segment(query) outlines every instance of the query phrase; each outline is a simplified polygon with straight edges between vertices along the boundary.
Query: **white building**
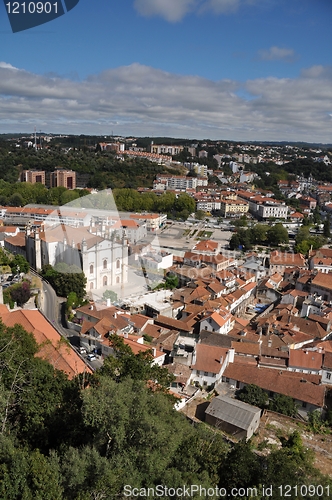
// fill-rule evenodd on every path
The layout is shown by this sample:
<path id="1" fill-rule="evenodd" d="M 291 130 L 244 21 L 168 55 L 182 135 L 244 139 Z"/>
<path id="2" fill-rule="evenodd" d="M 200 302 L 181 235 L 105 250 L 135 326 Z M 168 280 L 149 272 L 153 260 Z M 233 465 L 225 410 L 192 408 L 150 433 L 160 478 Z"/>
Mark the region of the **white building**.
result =
<path id="1" fill-rule="evenodd" d="M 75 265 L 82 269 L 87 279 L 87 291 L 99 289 L 103 287 L 123 284 L 128 281 L 128 245 L 123 241 L 108 239 L 109 234 L 103 237 L 92 234 L 85 228 L 75 228 L 63 225 L 53 227 L 32 232 L 28 229 L 26 233 L 26 256 L 30 265 L 36 269 L 40 269 L 47 264 L 54 266 L 61 262 L 71 265 Z"/>

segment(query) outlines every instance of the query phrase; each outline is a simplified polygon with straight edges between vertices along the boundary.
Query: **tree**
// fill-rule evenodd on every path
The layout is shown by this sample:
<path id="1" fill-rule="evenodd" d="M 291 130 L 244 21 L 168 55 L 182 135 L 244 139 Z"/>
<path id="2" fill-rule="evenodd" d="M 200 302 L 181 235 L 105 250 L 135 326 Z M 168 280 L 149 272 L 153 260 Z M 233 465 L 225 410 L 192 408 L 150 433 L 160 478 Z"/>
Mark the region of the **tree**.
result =
<path id="1" fill-rule="evenodd" d="M 116 293 L 114 291 L 110 290 L 106 290 L 103 294 L 103 299 L 105 300 L 110 299 L 112 303 L 113 302 L 116 302 L 118 297 Z"/>
<path id="2" fill-rule="evenodd" d="M 10 287 L 9 286 L 9 291 L 12 301 L 16 302 L 19 307 L 23 306 L 29 299 L 31 295 L 30 286 L 30 285 L 29 281 L 24 281 L 21 283 L 19 283 Z"/>
<path id="3" fill-rule="evenodd" d="M 289 238 L 287 229 L 280 223 L 278 223 L 268 229 L 267 232 L 267 239 L 270 245 L 277 246 L 284 243 L 288 243 L 289 242 Z"/>
<path id="4" fill-rule="evenodd" d="M 85 275 L 80 268 L 74 265 L 71 266 L 64 262 L 62 262 L 55 265 L 54 268 L 50 265 L 43 266 L 42 272 L 42 276 L 48 280 L 56 292 L 58 296 L 67 297 L 72 292 L 76 293 L 78 300 L 81 301 L 85 295 L 86 279 Z"/>
<path id="5" fill-rule="evenodd" d="M 238 392 L 238 398 L 242 401 L 252 405 L 257 406 L 263 409 L 268 405 L 268 397 L 266 392 L 262 389 L 254 384 L 247 384 L 243 389 Z"/>
<path id="6" fill-rule="evenodd" d="M 195 219 L 200 220 L 200 221 L 203 220 L 206 215 L 206 213 L 205 212 L 201 210 L 197 210 L 195 214 Z"/>
<path id="7" fill-rule="evenodd" d="M 29 271 L 29 264 L 25 258 L 22 255 L 16 254 L 10 264 L 11 269 L 14 274 L 19 273 L 17 272 L 28 273 Z"/>
<path id="8" fill-rule="evenodd" d="M 246 488 L 252 486 L 258 486 L 261 476 L 261 470 L 259 458 L 252 452 L 252 444 L 243 440 L 235 444 L 229 452 L 224 463 L 222 463 L 219 473 L 219 487 L 231 490 L 231 488 Z"/>
<path id="9" fill-rule="evenodd" d="M 231 238 L 229 242 L 229 246 L 230 250 L 237 250 L 239 249 L 241 245 L 241 241 L 239 235 L 236 233 L 234 233 Z"/>
<path id="10" fill-rule="evenodd" d="M 330 217 L 329 214 L 323 224 L 323 233 L 324 237 L 329 238 L 330 238 L 331 234 L 330 227 Z"/>
<path id="11" fill-rule="evenodd" d="M 245 215 L 243 215 L 238 219 L 233 222 L 234 226 L 238 228 L 241 227 L 247 227 L 248 223 L 247 218 Z"/>
<path id="12" fill-rule="evenodd" d="M 165 284 L 165 288 L 171 290 L 178 287 L 179 283 L 179 281 L 178 276 L 173 275 L 169 275 L 166 277 Z"/>
<path id="13" fill-rule="evenodd" d="M 293 399 L 290 397 L 286 395 L 282 394 L 276 394 L 271 401 L 269 407 L 272 411 L 275 411 L 279 413 L 293 417 L 297 415 L 297 407 Z"/>
<path id="14" fill-rule="evenodd" d="M 112 378 L 118 382 L 129 377 L 134 380 L 149 381 L 153 381 L 155 390 L 165 392 L 171 384 L 174 379 L 173 375 L 170 374 L 166 368 L 161 367 L 153 362 L 153 358 L 152 351 L 142 351 L 135 355 L 131 348 L 125 343 L 123 339 L 117 335 L 110 335 L 108 339 L 114 351 L 114 356 L 108 356 L 105 360 L 100 372 L 102 374 Z"/>
<path id="15" fill-rule="evenodd" d="M 256 224 L 251 228 L 250 232 L 251 236 L 251 240 L 253 244 L 265 244 L 267 240 L 267 236 L 268 226 L 263 224 Z"/>

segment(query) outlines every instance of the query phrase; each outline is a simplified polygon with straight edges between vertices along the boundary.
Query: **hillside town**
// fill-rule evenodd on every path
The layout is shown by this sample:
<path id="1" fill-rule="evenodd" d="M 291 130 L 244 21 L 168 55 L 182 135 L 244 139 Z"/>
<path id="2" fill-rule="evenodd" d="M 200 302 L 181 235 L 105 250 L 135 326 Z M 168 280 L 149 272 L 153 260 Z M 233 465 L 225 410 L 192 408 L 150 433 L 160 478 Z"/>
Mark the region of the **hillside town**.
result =
<path id="1" fill-rule="evenodd" d="M 254 385 L 264 390 L 270 401 L 281 395 L 291 398 L 296 408 L 297 419 L 307 420 L 315 410 L 324 415 L 329 408 L 332 368 L 332 248 L 330 244 L 330 220 L 332 184 L 301 174 L 278 180 L 274 190 L 262 189 L 255 167 L 265 163 L 281 166 L 310 154 L 313 161 L 330 169 L 331 152 L 316 148 L 285 146 L 210 144 L 171 146 L 151 143 L 147 150 L 130 141 L 130 146 L 119 139 L 113 142 L 97 144 L 98 150 L 115 153 L 119 161 L 124 156 L 141 157 L 168 167 L 181 168 L 182 174 L 157 173 L 150 188 L 136 188 L 142 198 L 148 191 L 160 197 L 169 192 L 177 198 L 186 193 L 194 202 L 194 211 L 184 220 L 169 219 L 166 213 L 116 211 L 111 190 L 88 189 L 81 205 L 74 202 L 60 207 L 46 205 L 0 206 L 0 243 L 6 253 L 25 258 L 34 274 L 64 264 L 79 267 L 85 278 L 85 304 L 73 309 L 65 324 L 59 321 L 60 310 L 46 311 L 47 291 L 42 283 L 36 301 L 11 310 L 2 304 L 1 317 L 6 326 L 18 323 L 34 334 L 39 345 L 48 340 L 50 348 L 39 353 L 70 376 L 92 372 L 101 366 L 106 357 L 114 355 L 114 335 L 121 337 L 134 354 L 151 353 L 153 364 L 166 368 L 174 380 L 168 390 L 177 397 L 176 409 L 183 411 L 201 392 L 217 394 L 206 410 L 205 420 L 236 437 L 250 438 L 259 426 L 259 413 L 251 406 L 236 399 L 236 393 L 245 387 Z M 73 191 L 77 190 L 76 171 L 59 168 L 50 173 L 40 170 L 27 170 L 23 168 L 19 182 L 59 187 Z M 16 141 L 16 148 L 34 148 L 36 152 L 52 143 L 44 137 L 38 142 Z M 260 226 L 264 238 L 248 244 L 236 239 Z M 213 168 L 203 164 L 209 154 L 207 150 L 220 146 L 228 153 L 213 155 Z M 3 273 L 1 292 L 2 301 L 13 277 Z M 202 161 L 198 163 L 171 159 L 184 152 Z M 56 349 L 57 343 L 62 337 L 71 339 L 72 349 Z M 272 238 L 273 229 L 281 227 L 285 233 L 279 241 Z M 234 411 L 241 412 L 242 418 L 236 423 L 232 416 Z M 305 228 L 307 233 L 298 241 Z"/>

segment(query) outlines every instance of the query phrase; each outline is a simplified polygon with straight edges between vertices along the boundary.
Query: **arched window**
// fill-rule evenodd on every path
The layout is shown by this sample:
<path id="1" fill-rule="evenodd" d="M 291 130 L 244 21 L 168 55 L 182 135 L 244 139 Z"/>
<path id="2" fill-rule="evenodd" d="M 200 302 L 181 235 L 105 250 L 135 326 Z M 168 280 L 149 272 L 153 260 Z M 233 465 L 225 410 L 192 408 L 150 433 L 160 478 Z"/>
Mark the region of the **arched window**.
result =
<path id="1" fill-rule="evenodd" d="M 91 263 L 89 270 L 90 268 L 90 274 L 93 274 L 94 272 L 94 267 Z"/>
<path id="2" fill-rule="evenodd" d="M 91 291 L 94 287 L 93 282 L 90 282 L 90 289 Z"/>
<path id="3" fill-rule="evenodd" d="M 120 259 L 117 259 L 116 264 L 116 268 L 119 269 L 120 269 Z"/>
<path id="4" fill-rule="evenodd" d="M 103 286 L 107 286 L 107 276 L 104 276 L 103 279 Z"/>
<path id="5" fill-rule="evenodd" d="M 119 284 L 120 283 L 120 279 L 118 275 L 116 278 L 116 283 Z"/>
<path id="6" fill-rule="evenodd" d="M 107 269 L 107 259 L 104 259 L 103 262 L 103 269 Z"/>

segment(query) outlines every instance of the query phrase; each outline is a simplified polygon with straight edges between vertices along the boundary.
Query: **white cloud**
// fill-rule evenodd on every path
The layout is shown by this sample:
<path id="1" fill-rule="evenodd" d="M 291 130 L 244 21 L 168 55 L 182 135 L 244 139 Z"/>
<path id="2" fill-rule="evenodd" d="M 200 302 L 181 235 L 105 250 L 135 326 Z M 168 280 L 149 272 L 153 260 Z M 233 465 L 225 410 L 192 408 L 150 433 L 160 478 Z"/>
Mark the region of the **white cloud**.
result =
<path id="1" fill-rule="evenodd" d="M 134 5 L 137 10 L 141 15 L 149 17 L 156 16 L 161 16 L 166 20 L 172 22 L 180 21 L 187 13 L 194 9 L 198 2 L 197 0 L 135 0 Z"/>
<path id="2" fill-rule="evenodd" d="M 21 70 L 13 71 L 8 65 L 0 66 L 0 132 L 30 131 L 35 126 L 48 132 L 60 133 L 109 134 L 113 130 L 115 134 L 144 136 L 149 135 L 164 135 L 181 137 L 242 140 L 297 140 L 323 142 L 331 142 L 332 122 L 332 68 L 314 67 L 303 71 L 299 77 L 291 79 L 263 78 L 242 83 L 230 80 L 216 82 L 196 76 L 186 76 L 174 74 L 138 64 L 108 70 L 81 81 L 35 74 Z"/>
<path id="3" fill-rule="evenodd" d="M 148 17 L 159 16 L 170 22 L 175 22 L 179 21 L 189 14 L 192 13 L 200 14 L 207 11 L 210 11 L 216 14 L 223 14 L 235 12 L 243 5 L 252 5 L 261 0 L 134 0 L 134 8 L 142 15 Z"/>
<path id="4" fill-rule="evenodd" d="M 258 53 L 260 59 L 269 61 L 282 60 L 287 62 L 291 62 L 295 60 L 296 59 L 296 55 L 293 49 L 284 48 L 276 47 L 278 46 L 273 46 L 266 50 L 260 50 Z"/>
<path id="5" fill-rule="evenodd" d="M 11 64 L 0 61 L 0 68 L 3 68 L 15 70 L 18 69 L 11 65 Z"/>

